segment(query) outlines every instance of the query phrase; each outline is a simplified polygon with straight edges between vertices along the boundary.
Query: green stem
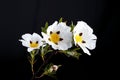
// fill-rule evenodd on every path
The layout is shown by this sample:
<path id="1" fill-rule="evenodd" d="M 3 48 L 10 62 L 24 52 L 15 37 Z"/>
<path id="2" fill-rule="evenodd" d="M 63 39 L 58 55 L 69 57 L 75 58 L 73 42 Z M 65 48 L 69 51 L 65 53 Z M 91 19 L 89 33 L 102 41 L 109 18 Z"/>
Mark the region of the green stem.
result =
<path id="1" fill-rule="evenodd" d="M 44 48 L 42 46 L 41 51 L 41 56 L 44 63 Z"/>
<path id="2" fill-rule="evenodd" d="M 32 50 L 30 54 L 31 58 L 30 61 L 32 74 L 33 77 L 32 80 L 34 79 L 34 66 L 35 60 L 35 56 L 36 54 L 34 49 L 33 52 Z"/>
<path id="3" fill-rule="evenodd" d="M 43 63 L 39 68 L 35 74 L 36 75 L 42 68 L 42 67 L 46 65 L 53 55 L 52 53 L 47 59 L 48 60 L 44 60 Z M 40 78 L 44 76 L 44 74 L 42 74 L 38 77 L 34 77 L 36 78 Z M 55 54 L 57 53 L 56 51 Z"/>
<path id="4" fill-rule="evenodd" d="M 44 76 L 44 74 L 40 75 L 39 77 L 34 77 L 36 78 L 40 78 Z"/>
<path id="5" fill-rule="evenodd" d="M 31 60 L 31 68 L 33 76 L 34 76 L 34 56 Z"/>

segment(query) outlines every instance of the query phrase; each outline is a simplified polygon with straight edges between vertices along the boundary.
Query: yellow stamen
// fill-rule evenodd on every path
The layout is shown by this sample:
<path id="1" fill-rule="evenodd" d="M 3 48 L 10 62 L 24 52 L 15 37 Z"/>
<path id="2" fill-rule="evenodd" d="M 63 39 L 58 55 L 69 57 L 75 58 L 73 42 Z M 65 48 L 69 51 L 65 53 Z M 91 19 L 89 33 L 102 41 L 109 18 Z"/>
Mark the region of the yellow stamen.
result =
<path id="1" fill-rule="evenodd" d="M 34 42 L 31 41 L 30 43 L 30 47 L 33 48 L 39 47 L 38 46 L 38 41 Z"/>
<path id="2" fill-rule="evenodd" d="M 57 43 L 60 41 L 60 38 L 59 34 L 55 33 L 51 33 L 53 34 L 50 34 L 50 41 L 56 44 Z"/>
<path id="3" fill-rule="evenodd" d="M 79 33 L 78 35 L 75 35 L 75 39 L 76 43 L 82 43 L 83 39 L 81 35 L 80 37 Z"/>

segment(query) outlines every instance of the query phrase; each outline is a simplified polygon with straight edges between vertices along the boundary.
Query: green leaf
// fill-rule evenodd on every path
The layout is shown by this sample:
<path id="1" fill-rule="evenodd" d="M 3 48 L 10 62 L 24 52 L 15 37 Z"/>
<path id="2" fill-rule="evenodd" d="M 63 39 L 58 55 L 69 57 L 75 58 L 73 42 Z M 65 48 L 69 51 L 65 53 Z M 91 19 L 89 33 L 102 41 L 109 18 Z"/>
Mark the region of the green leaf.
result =
<path id="1" fill-rule="evenodd" d="M 47 53 L 49 49 L 50 45 L 46 44 L 46 46 L 44 48 L 45 53 Z"/>
<path id="2" fill-rule="evenodd" d="M 41 27 L 41 31 L 45 33 L 46 32 L 44 27 Z"/>
<path id="3" fill-rule="evenodd" d="M 50 69 L 52 65 L 53 67 L 53 63 L 51 63 L 47 65 L 46 66 L 44 70 L 46 75 L 47 74 L 49 73 L 49 69 Z"/>
<path id="4" fill-rule="evenodd" d="M 48 27 L 48 22 L 46 22 L 44 27 L 41 27 L 42 31 L 42 32 L 46 33 L 46 31 Z"/>
<path id="5" fill-rule="evenodd" d="M 71 33 L 73 30 L 75 25 L 74 25 L 72 20 L 70 27 L 71 27 Z"/>
<path id="6" fill-rule="evenodd" d="M 79 59 L 79 57 L 81 54 L 76 51 L 67 51 L 67 53 L 66 53 L 69 58 L 70 56 L 75 58 L 78 59 Z"/>
<path id="7" fill-rule="evenodd" d="M 63 21 L 63 20 L 62 16 L 59 20 L 59 23 Z"/>
<path id="8" fill-rule="evenodd" d="M 38 61 L 36 60 L 32 63 L 34 64 Z"/>
<path id="9" fill-rule="evenodd" d="M 72 51 L 75 51 L 80 50 L 80 47 L 76 47 L 78 48 L 73 48 Z"/>
<path id="10" fill-rule="evenodd" d="M 37 50 L 34 50 L 30 52 L 31 59 L 33 59 L 34 58 L 36 54 L 35 55 L 36 51 Z"/>
<path id="11" fill-rule="evenodd" d="M 53 51 L 49 49 L 50 47 L 50 45 L 46 44 L 46 46 L 42 47 L 41 46 L 41 50 L 40 48 L 41 52 L 40 56 L 41 56 L 43 60 L 44 62 L 44 56 L 48 53 Z"/>
<path id="12" fill-rule="evenodd" d="M 62 50 L 58 52 L 63 53 L 68 57 L 72 57 L 78 59 L 79 59 L 79 56 L 82 55 L 78 52 L 76 51 L 80 49 L 81 48 L 73 48 L 73 49 L 62 51 L 64 50 Z"/>
<path id="13" fill-rule="evenodd" d="M 52 50 L 48 50 L 47 53 L 54 51 Z"/>
<path id="14" fill-rule="evenodd" d="M 67 50 L 59 50 L 59 53 L 63 53 L 66 54 Z"/>
<path id="15" fill-rule="evenodd" d="M 45 23 L 45 28 L 48 28 L 48 22 Z"/>

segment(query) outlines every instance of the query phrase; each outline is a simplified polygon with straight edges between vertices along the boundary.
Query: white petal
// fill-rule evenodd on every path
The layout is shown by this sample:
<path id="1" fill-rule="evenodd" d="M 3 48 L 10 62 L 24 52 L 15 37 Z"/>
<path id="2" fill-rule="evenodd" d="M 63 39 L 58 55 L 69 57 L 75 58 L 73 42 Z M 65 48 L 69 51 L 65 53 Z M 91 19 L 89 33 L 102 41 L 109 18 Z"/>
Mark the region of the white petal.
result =
<path id="1" fill-rule="evenodd" d="M 83 33 L 83 35 L 81 36 L 89 37 L 89 34 L 90 36 L 93 32 L 93 29 L 88 25 L 86 25 L 88 24 L 82 21 L 78 21 L 77 25 L 74 27 L 73 31 L 74 35 L 76 33 L 80 34 L 78 33 Z"/>
<path id="2" fill-rule="evenodd" d="M 30 52 L 34 50 L 33 48 L 28 48 L 27 51 Z"/>
<path id="3" fill-rule="evenodd" d="M 70 43 L 59 42 L 59 50 L 69 50 L 67 49 L 72 47 L 71 41 Z"/>
<path id="4" fill-rule="evenodd" d="M 67 50 L 68 48 L 69 47 L 65 44 L 61 45 L 59 45 L 59 50 Z"/>
<path id="5" fill-rule="evenodd" d="M 91 39 L 97 39 L 97 36 L 93 34 L 91 34 Z"/>
<path id="6" fill-rule="evenodd" d="M 43 32 L 40 33 L 42 34 L 44 41 L 45 39 L 46 43 L 51 44 L 49 40 L 48 41 L 49 36 Z"/>
<path id="7" fill-rule="evenodd" d="M 66 23 L 62 22 L 61 21 L 58 25 L 57 31 L 58 30 L 66 32 L 70 32 L 71 28 L 72 27 L 67 26 Z"/>
<path id="8" fill-rule="evenodd" d="M 52 26 L 56 26 L 58 23 L 58 21 L 55 21 L 52 25 Z"/>
<path id="9" fill-rule="evenodd" d="M 35 37 L 39 37 L 41 39 L 40 35 L 36 33 L 33 33 L 32 36 Z"/>
<path id="10" fill-rule="evenodd" d="M 36 33 L 33 33 L 31 39 L 31 41 L 42 41 L 42 39 L 40 35 Z"/>
<path id="11" fill-rule="evenodd" d="M 91 55 L 89 51 L 86 47 L 81 44 L 78 44 L 82 49 L 84 53 L 88 53 L 86 54 Z"/>
<path id="12" fill-rule="evenodd" d="M 63 34 L 65 33 L 59 35 L 61 36 L 59 37 L 63 38 L 62 42 L 67 43 L 71 43 L 72 41 L 72 33 L 66 34 L 67 33 Z"/>
<path id="13" fill-rule="evenodd" d="M 18 40 L 21 41 L 23 46 L 28 47 L 29 47 L 29 43 L 27 41 L 23 40 Z"/>
<path id="14" fill-rule="evenodd" d="M 72 46 L 72 41 L 67 43 L 68 48 L 71 48 Z"/>
<path id="15" fill-rule="evenodd" d="M 32 35 L 28 33 L 23 35 L 22 34 L 22 38 L 27 41 L 30 41 Z"/>
<path id="16" fill-rule="evenodd" d="M 49 36 L 43 32 L 41 32 L 42 35 L 45 41 L 46 41 L 46 38 L 47 40 Z"/>
<path id="17" fill-rule="evenodd" d="M 45 43 L 41 42 L 44 40 L 40 41 L 42 40 L 39 40 L 39 47 L 43 45 Z"/>
<path id="18" fill-rule="evenodd" d="M 72 40 L 72 32 L 70 32 L 70 30 L 71 28 L 67 26 L 62 26 L 64 27 L 61 27 L 60 37 L 64 39 L 62 40 L 67 43 L 67 42 L 71 42 Z M 61 23 L 61 24 L 66 25 L 65 23 Z"/>
<path id="19" fill-rule="evenodd" d="M 75 36 L 77 35 L 75 33 L 74 35 L 74 39 L 73 37 L 74 41 L 75 46 L 77 44 Z"/>
<path id="20" fill-rule="evenodd" d="M 68 27 L 65 22 L 61 22 L 57 25 L 64 28 L 68 28 Z"/>
<path id="21" fill-rule="evenodd" d="M 86 43 L 86 47 L 91 50 L 95 49 L 96 45 L 96 40 L 91 40 Z"/>
<path id="22" fill-rule="evenodd" d="M 84 41 L 86 41 L 85 46 L 89 49 L 91 50 L 95 48 L 96 47 L 96 43 L 97 37 L 93 34 L 91 34 L 91 36 L 90 34 L 88 38 L 86 34 L 86 40 L 84 37 Z"/>
<path id="23" fill-rule="evenodd" d="M 88 31 L 88 33 L 93 33 L 93 30 L 86 22 L 82 21 L 78 21 L 78 24 L 77 25 L 83 28 L 83 29 Z"/>
<path id="24" fill-rule="evenodd" d="M 55 50 L 59 49 L 58 45 L 52 44 L 52 48 Z"/>
<path id="25" fill-rule="evenodd" d="M 57 27 L 58 22 L 56 20 L 52 25 L 48 26 L 47 30 L 47 34 L 50 35 L 50 31 L 55 32 Z M 58 30 L 58 29 L 57 28 L 57 30 Z"/>

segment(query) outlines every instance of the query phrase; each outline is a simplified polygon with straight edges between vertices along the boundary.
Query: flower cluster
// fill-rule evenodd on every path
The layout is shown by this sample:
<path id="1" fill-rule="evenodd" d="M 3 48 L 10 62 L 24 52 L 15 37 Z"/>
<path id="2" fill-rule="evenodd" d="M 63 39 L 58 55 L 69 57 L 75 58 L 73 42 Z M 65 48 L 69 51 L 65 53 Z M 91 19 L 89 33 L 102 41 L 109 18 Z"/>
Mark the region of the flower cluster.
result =
<path id="1" fill-rule="evenodd" d="M 45 24 L 45 27 L 42 27 L 41 37 L 39 34 L 35 33 L 31 34 L 27 33 L 23 35 L 22 34 L 22 39 L 18 40 L 21 41 L 23 46 L 27 47 L 27 51 L 30 53 L 30 57 L 29 60 L 31 65 L 31 69 L 33 73 L 33 77 L 35 78 L 36 74 L 33 67 L 35 62 L 36 55 L 39 53 L 43 61 L 43 64 L 44 66 L 45 64 L 46 66 L 43 73 L 39 78 L 45 75 L 48 75 L 53 76 L 57 70 L 61 65 L 56 65 L 52 63 L 49 64 L 46 62 L 49 61 L 45 59 L 45 56 L 49 53 L 62 53 L 68 56 L 70 56 L 79 59 L 80 54 L 79 51 L 81 48 L 83 51 L 83 52 L 89 55 L 91 55 L 90 51 L 88 50 L 92 50 L 95 49 L 96 45 L 96 43 L 97 37 L 93 34 L 93 30 L 88 24 L 83 21 L 78 21 L 76 25 L 73 24 L 73 23 L 69 26 L 65 23 L 67 22 L 62 22 L 62 19 L 59 20 L 61 21 L 55 21 L 52 25 L 48 25 L 48 23 Z M 42 66 L 39 66 L 41 67 L 37 70 L 40 70 Z"/>

